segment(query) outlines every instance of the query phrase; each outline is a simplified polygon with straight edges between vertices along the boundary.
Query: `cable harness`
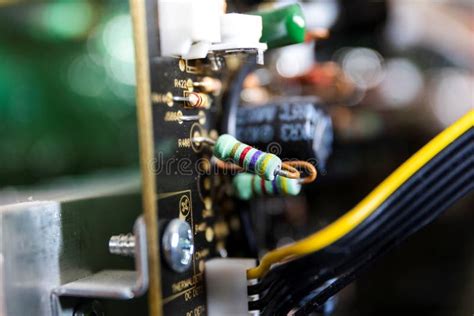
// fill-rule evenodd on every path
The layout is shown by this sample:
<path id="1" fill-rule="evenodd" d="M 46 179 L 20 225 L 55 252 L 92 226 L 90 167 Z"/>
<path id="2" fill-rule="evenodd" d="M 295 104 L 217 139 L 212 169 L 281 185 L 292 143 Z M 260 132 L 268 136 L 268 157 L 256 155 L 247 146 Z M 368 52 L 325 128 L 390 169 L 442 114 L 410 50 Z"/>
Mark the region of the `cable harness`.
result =
<path id="1" fill-rule="evenodd" d="M 353 209 L 331 224 L 310 236 L 291 245 L 276 249 L 266 254 L 256 268 L 247 271 L 248 279 L 259 279 L 256 284 L 249 286 L 248 291 L 249 296 L 258 295 L 258 299 L 249 303 L 249 310 L 259 310 L 263 315 L 288 314 L 305 315 L 312 312 L 321 311 L 324 303 L 341 289 L 351 282 L 376 259 L 395 247 L 407 238 L 440 216 L 444 210 L 473 190 L 474 186 L 474 143 L 474 111 L 471 111 L 428 143 L 394 172 Z"/>

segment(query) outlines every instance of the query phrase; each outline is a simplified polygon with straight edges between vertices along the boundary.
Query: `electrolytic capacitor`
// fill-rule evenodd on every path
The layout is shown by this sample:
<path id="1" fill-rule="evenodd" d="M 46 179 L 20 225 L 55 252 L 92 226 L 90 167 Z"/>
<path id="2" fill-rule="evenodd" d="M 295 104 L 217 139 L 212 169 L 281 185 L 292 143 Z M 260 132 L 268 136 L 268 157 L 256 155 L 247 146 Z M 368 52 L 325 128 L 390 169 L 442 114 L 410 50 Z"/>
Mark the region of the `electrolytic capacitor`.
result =
<path id="1" fill-rule="evenodd" d="M 272 153 L 284 159 L 297 159 L 315 162 L 317 168 L 324 169 L 328 157 L 332 149 L 333 131 L 331 118 L 314 100 L 310 101 L 302 99 L 298 100 L 283 101 L 256 107 L 240 107 L 237 116 L 237 122 L 236 137 L 240 140 L 267 152 Z"/>

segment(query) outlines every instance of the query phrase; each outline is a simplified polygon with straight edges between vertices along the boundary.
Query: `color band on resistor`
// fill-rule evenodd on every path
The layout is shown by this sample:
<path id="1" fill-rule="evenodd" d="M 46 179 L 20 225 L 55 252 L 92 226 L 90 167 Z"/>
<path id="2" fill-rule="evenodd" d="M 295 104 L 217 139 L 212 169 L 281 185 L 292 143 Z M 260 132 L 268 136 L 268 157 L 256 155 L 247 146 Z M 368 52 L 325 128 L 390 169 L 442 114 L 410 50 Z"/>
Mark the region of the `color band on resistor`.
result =
<path id="1" fill-rule="evenodd" d="M 277 176 L 271 181 L 266 180 L 255 175 L 247 173 L 242 173 L 235 176 L 233 180 L 233 187 L 238 198 L 244 200 L 249 200 L 255 197 L 264 196 L 295 196 L 299 194 L 301 190 L 301 185 L 299 181 L 295 179 L 286 178 L 281 176 Z"/>
<path id="2" fill-rule="evenodd" d="M 209 108 L 211 101 L 210 97 L 208 95 L 201 93 L 194 92 L 190 92 L 187 96 L 173 96 L 171 100 L 176 101 L 186 102 L 186 105 L 191 107 L 194 108 Z"/>
<path id="3" fill-rule="evenodd" d="M 240 166 L 245 170 L 256 174 L 262 177 L 266 180 L 274 180 L 276 175 L 281 171 L 282 162 L 280 158 L 273 154 L 263 152 L 251 146 L 241 143 L 231 135 L 225 134 L 219 137 L 214 148 L 214 155 L 218 158 L 224 161 L 230 161 Z"/>

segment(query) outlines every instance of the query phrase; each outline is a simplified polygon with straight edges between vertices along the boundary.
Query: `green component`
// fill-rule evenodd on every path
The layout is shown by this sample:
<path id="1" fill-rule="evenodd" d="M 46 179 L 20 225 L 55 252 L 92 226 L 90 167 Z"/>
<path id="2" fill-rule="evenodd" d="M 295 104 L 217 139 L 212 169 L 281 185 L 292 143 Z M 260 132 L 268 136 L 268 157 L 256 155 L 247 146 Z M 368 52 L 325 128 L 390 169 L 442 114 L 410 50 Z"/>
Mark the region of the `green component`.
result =
<path id="1" fill-rule="evenodd" d="M 253 174 L 246 173 L 242 173 L 234 177 L 233 182 L 234 191 L 237 197 L 242 200 L 250 200 L 254 195 L 253 189 L 252 186 L 252 182 L 255 177 Z"/>
<path id="2" fill-rule="evenodd" d="M 276 48 L 285 46 L 304 42 L 306 31 L 306 22 L 301 8 L 299 4 L 294 4 L 275 9 L 266 11 L 250 12 L 250 14 L 261 16 L 263 24 L 263 31 L 261 41 L 267 43 L 269 48 Z"/>
<path id="3" fill-rule="evenodd" d="M 278 176 L 277 175 L 273 181 L 268 181 L 249 173 L 243 173 L 234 177 L 233 182 L 234 190 L 238 198 L 244 200 L 249 200 L 255 197 L 264 196 L 274 196 L 278 195 L 283 196 L 295 196 L 299 194 L 301 190 L 301 185 L 298 180 Z"/>
<path id="4" fill-rule="evenodd" d="M 224 134 L 219 137 L 214 148 L 214 155 L 221 160 L 226 161 L 230 161 L 240 166 L 249 172 L 254 173 L 262 177 L 266 180 L 271 180 L 275 179 L 275 172 L 281 168 L 282 162 L 280 158 L 273 154 L 263 152 L 248 145 L 240 142 L 232 136 L 227 134 Z"/>

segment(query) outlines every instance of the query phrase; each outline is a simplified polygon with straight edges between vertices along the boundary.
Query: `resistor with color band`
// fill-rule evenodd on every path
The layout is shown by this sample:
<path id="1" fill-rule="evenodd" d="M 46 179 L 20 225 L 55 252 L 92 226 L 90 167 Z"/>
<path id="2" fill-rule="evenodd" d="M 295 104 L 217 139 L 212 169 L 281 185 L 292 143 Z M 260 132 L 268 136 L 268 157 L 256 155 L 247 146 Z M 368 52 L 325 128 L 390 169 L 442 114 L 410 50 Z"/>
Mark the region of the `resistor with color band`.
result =
<path id="1" fill-rule="evenodd" d="M 240 166 L 245 170 L 249 172 L 254 173 L 262 177 L 266 180 L 274 180 L 277 173 L 281 170 L 282 162 L 280 158 L 273 154 L 263 152 L 246 144 L 241 143 L 231 135 L 226 134 L 219 136 L 214 148 L 214 155 L 221 160 L 226 161 L 231 161 Z"/>
<path id="2" fill-rule="evenodd" d="M 301 183 L 296 179 L 291 179 L 279 176 L 276 176 L 274 180 L 268 181 L 255 175 L 247 173 L 243 173 L 235 176 L 233 180 L 233 184 L 235 192 L 238 198 L 244 200 L 249 200 L 255 197 L 264 196 L 295 196 L 299 194 L 301 190 Z"/>
<path id="3" fill-rule="evenodd" d="M 186 102 L 186 105 L 193 108 L 209 108 L 211 101 L 210 97 L 208 95 L 201 93 L 194 92 L 190 92 L 188 95 L 183 97 L 179 96 L 173 96 L 171 100 L 176 101 Z"/>

